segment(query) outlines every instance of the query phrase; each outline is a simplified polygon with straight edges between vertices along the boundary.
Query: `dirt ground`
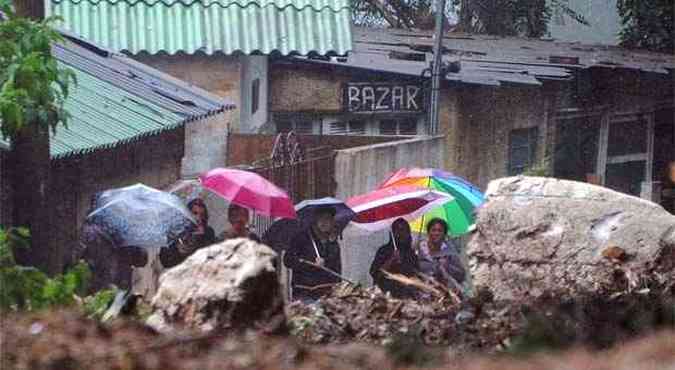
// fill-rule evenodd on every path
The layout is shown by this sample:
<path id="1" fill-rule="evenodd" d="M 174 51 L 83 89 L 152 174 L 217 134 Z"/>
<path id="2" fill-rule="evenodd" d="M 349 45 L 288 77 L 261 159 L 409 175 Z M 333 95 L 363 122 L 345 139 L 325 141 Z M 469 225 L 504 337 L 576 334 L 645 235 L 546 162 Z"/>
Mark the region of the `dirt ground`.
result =
<path id="1" fill-rule="evenodd" d="M 412 369 L 419 367 L 476 370 L 491 369 L 510 370 L 537 369 L 640 370 L 673 369 L 675 365 L 675 331 L 665 331 L 631 341 L 607 351 L 594 351 L 575 349 L 556 353 L 544 352 L 525 357 L 512 355 L 481 355 L 476 353 L 458 358 L 450 351 L 437 347 L 433 349 L 417 347 L 413 343 L 409 349 L 416 351 L 418 367 L 413 367 L 393 352 L 392 348 L 363 343 L 316 345 L 302 344 L 292 337 L 273 337 L 244 334 L 230 337 L 204 336 L 197 338 L 169 338 L 155 334 L 137 323 L 130 321 L 118 321 L 111 327 L 105 327 L 72 311 L 62 311 L 25 316 L 5 316 L 3 321 L 1 365 L 3 369 L 188 369 Z"/>
<path id="2" fill-rule="evenodd" d="M 438 368 L 480 370 L 487 369 L 567 369 L 610 370 L 675 369 L 675 305 L 671 294 L 638 292 L 631 294 L 565 299 L 553 294 L 528 305 L 493 301 L 488 293 L 483 292 L 469 302 L 458 306 L 448 301 L 417 302 L 393 300 L 372 289 L 351 288 L 342 286 L 313 306 L 294 304 L 287 308 L 291 333 L 283 336 L 266 336 L 252 333 L 160 335 L 131 319 L 119 319 L 107 326 L 84 317 L 76 310 L 46 312 L 35 314 L 2 314 L 1 369 L 205 369 L 405 369 Z M 464 312 L 462 319 L 457 319 L 456 312 Z"/>

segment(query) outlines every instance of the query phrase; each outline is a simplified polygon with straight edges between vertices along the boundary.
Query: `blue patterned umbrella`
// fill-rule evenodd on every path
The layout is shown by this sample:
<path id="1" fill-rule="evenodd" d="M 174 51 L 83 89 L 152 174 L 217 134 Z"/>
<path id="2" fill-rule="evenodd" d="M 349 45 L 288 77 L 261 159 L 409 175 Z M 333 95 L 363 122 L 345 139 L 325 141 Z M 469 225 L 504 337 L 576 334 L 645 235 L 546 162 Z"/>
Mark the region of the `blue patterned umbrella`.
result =
<path id="1" fill-rule="evenodd" d="M 92 202 L 92 211 L 85 221 L 87 226 L 86 230 L 101 230 L 112 240 L 116 247 L 132 246 L 141 247 L 164 247 L 169 245 L 177 238 L 184 234 L 196 225 L 195 221 L 191 213 L 185 206 L 179 197 L 141 184 L 137 184 L 127 187 L 109 190 L 96 194 Z"/>

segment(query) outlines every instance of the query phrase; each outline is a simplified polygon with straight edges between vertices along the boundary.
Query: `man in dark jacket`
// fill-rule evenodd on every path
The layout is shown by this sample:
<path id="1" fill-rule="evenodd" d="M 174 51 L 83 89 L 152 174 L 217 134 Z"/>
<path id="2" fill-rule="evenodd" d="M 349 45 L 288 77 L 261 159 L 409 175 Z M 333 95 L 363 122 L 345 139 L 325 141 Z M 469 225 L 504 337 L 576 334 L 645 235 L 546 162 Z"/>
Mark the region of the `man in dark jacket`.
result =
<path id="1" fill-rule="evenodd" d="M 412 240 L 410 227 L 408 223 L 405 219 L 399 218 L 393 223 L 390 241 L 379 248 L 371 265 L 370 274 L 374 282 L 382 291 L 390 293 L 393 297 L 400 298 L 412 298 L 415 294 L 415 289 L 393 280 L 387 278 L 384 272 L 403 275 L 410 277 L 416 275 L 418 262 L 417 257 L 412 247 Z"/>
<path id="2" fill-rule="evenodd" d="M 335 236 L 335 209 L 331 207 L 320 207 L 315 210 L 314 221 L 310 229 L 301 233 L 294 237 L 284 257 L 284 264 L 292 270 L 292 276 L 293 298 L 308 302 L 315 300 L 330 290 L 331 286 L 340 282 L 340 278 L 326 271 L 325 268 L 341 275 L 341 260 L 340 247 Z"/>

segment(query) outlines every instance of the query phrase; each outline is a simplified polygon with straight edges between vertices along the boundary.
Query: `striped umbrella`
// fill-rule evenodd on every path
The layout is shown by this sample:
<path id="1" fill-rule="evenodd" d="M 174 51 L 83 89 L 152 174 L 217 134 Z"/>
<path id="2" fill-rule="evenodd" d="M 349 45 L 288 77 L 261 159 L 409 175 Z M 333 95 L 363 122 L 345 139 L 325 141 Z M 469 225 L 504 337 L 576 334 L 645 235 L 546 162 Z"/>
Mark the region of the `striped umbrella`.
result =
<path id="1" fill-rule="evenodd" d="M 348 199 L 346 203 L 357 215 L 351 220 L 354 225 L 370 231 L 375 231 L 387 228 L 398 218 L 403 218 L 409 221 L 416 219 L 432 209 L 438 207 L 452 199 L 450 195 L 422 187 L 408 186 L 396 186 L 377 190 Z"/>
<path id="2" fill-rule="evenodd" d="M 414 220 L 411 224 L 412 231 L 420 233 L 426 232 L 427 223 L 434 218 L 441 218 L 448 223 L 451 235 L 458 236 L 470 231 L 475 226 L 475 209 L 484 203 L 484 195 L 479 189 L 464 179 L 444 171 L 430 168 L 414 168 L 408 169 L 404 168 L 394 173 L 380 185 L 380 189 L 395 186 L 416 186 L 423 187 L 452 195 L 454 199 L 441 207 L 437 207 L 424 214 L 421 218 Z"/>

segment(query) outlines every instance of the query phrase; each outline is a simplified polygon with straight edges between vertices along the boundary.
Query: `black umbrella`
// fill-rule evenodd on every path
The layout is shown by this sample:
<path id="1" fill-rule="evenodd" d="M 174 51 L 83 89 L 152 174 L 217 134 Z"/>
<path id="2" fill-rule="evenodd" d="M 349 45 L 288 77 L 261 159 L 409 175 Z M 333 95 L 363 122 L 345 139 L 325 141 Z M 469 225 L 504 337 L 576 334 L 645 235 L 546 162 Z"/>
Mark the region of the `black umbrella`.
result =
<path id="1" fill-rule="evenodd" d="M 87 217 L 84 230 L 97 230 L 106 233 L 116 247 L 132 246 L 143 247 L 164 247 L 169 245 L 177 238 L 196 225 L 191 213 L 177 196 L 140 184 L 106 191 L 96 194 L 92 202 L 92 211 Z"/>
<path id="2" fill-rule="evenodd" d="M 282 250 L 287 248 L 293 238 L 299 233 L 309 229 L 314 222 L 317 209 L 330 208 L 335 209 L 336 230 L 339 236 L 344 229 L 355 216 L 355 214 L 344 202 L 334 198 L 326 198 L 306 200 L 295 205 L 295 209 L 298 216 L 298 220 L 279 220 L 273 223 L 263 236 L 263 242 L 277 251 Z"/>

